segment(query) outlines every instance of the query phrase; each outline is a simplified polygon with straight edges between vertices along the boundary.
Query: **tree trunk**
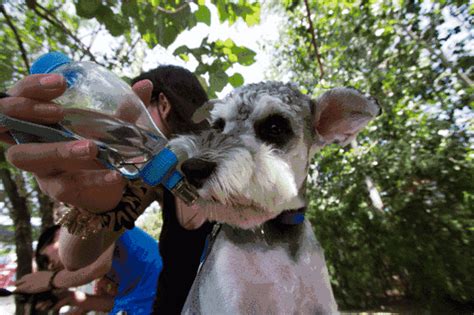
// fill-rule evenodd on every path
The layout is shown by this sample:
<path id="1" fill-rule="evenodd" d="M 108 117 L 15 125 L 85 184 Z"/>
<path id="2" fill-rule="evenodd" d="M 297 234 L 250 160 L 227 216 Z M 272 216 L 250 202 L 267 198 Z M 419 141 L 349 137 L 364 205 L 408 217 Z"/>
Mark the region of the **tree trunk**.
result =
<path id="1" fill-rule="evenodd" d="M 43 232 L 46 228 L 50 227 L 55 224 L 54 223 L 53 207 L 54 203 L 50 198 L 43 193 L 39 187 L 39 186 L 35 179 L 34 184 L 34 189 L 36 190 L 38 198 L 39 204 L 39 210 L 41 218 L 41 231 Z"/>
<path id="2" fill-rule="evenodd" d="M 17 270 L 16 275 L 18 279 L 27 274 L 32 272 L 32 231 L 30 219 L 31 219 L 30 213 L 28 207 L 26 198 L 21 196 L 18 192 L 19 189 L 14 180 L 11 171 L 6 167 L 7 163 L 4 154 L 4 148 L 0 146 L 0 178 L 3 183 L 5 191 L 11 203 L 12 207 L 10 210 L 10 214 L 15 228 L 15 241 L 17 260 Z M 24 315 L 24 305 L 16 301 L 16 314 L 20 315 Z"/>
<path id="3" fill-rule="evenodd" d="M 377 212 L 381 214 L 385 214 L 383 209 L 384 205 L 379 192 L 372 179 L 370 176 L 365 176 L 365 181 L 369 195 L 369 197 L 371 200 L 373 207 Z M 358 145 L 357 140 L 353 140 L 351 143 L 351 147 L 354 149 L 358 149 Z"/>

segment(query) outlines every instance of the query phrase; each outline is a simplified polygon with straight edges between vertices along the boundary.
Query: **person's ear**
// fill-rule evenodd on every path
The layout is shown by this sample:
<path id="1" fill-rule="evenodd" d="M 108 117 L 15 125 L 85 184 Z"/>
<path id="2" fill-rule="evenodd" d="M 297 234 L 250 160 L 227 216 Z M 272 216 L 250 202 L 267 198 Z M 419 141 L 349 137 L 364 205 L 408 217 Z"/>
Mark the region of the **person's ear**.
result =
<path id="1" fill-rule="evenodd" d="M 166 120 L 171 111 L 171 105 L 169 101 L 166 96 L 162 93 L 159 94 L 158 110 L 160 115 L 163 120 Z"/>

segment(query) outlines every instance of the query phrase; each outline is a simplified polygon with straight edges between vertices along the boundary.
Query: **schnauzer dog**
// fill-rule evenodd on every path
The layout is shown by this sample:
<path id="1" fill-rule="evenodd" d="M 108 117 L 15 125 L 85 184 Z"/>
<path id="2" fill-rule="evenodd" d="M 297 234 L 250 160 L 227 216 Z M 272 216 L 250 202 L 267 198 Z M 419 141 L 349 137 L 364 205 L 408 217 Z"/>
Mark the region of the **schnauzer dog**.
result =
<path id="1" fill-rule="evenodd" d="M 214 235 L 206 258 L 200 269 L 189 294 L 183 310 L 183 314 L 334 314 L 338 312 L 330 283 L 323 252 L 308 221 L 304 217 L 306 203 L 305 188 L 311 159 L 318 149 L 330 143 L 347 144 L 355 138 L 358 132 L 380 113 L 380 107 L 375 99 L 365 96 L 353 88 L 337 88 L 330 90 L 315 100 L 303 94 L 293 85 L 276 82 L 266 82 L 241 87 L 223 99 L 211 102 L 193 116 L 196 121 L 206 118 L 211 122 L 212 128 L 198 135 L 181 136 L 171 141 L 170 145 L 177 154 L 188 157 L 180 166 L 188 181 L 199 189 L 201 207 L 205 209 L 208 220 L 220 223 L 220 230 Z"/>

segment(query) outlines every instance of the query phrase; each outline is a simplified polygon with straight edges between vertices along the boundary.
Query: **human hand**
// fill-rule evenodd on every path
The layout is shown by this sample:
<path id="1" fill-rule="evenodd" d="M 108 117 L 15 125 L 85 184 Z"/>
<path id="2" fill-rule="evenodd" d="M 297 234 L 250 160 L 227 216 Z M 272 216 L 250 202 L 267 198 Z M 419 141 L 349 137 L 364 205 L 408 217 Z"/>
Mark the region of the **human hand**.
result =
<path id="1" fill-rule="evenodd" d="M 94 288 L 94 294 L 99 295 L 104 295 L 115 296 L 118 292 L 118 284 L 113 281 L 104 276 L 105 277 L 99 278 L 101 279 L 96 280 Z"/>
<path id="2" fill-rule="evenodd" d="M 67 305 L 72 306 L 80 307 L 81 302 L 85 301 L 87 297 L 85 293 L 80 291 L 75 291 L 67 290 L 58 295 L 58 301 L 54 305 L 52 308 L 57 311 L 59 311 L 62 307 Z"/>
<path id="3" fill-rule="evenodd" d="M 15 292 L 26 293 L 32 294 L 35 293 L 44 292 L 50 290 L 49 285 L 50 280 L 54 273 L 50 271 L 40 271 L 38 272 L 31 273 L 24 276 L 19 280 L 15 282 L 16 288 Z"/>
<path id="4" fill-rule="evenodd" d="M 55 299 L 44 300 L 38 301 L 35 304 L 35 309 L 39 310 L 40 311 L 48 311 L 54 308 L 55 310 L 59 310 L 62 306 L 69 305 L 73 305 L 73 293 L 75 292 L 68 290 L 56 290 L 54 294 Z M 61 305 L 57 304 L 60 302 L 64 303 Z M 57 308 L 55 307 L 60 306 Z"/>
<path id="5" fill-rule="evenodd" d="M 65 80 L 61 75 L 55 74 L 40 74 L 28 76 L 18 82 L 7 92 L 12 97 L 8 97 L 0 99 L 0 112 L 8 116 L 37 123 L 50 124 L 56 123 L 62 119 L 64 114 L 61 106 L 54 104 L 51 100 L 63 94 L 66 88 L 66 84 Z M 5 127 L 0 127 L 0 141 L 12 144 L 15 143 Z"/>
<path id="6" fill-rule="evenodd" d="M 36 303 L 35 308 L 40 311 L 47 311 L 51 309 L 54 305 L 54 303 L 53 302 L 49 300 L 44 300 L 46 301 L 40 301 Z"/>
<path id="7" fill-rule="evenodd" d="M 103 212 L 114 208 L 121 199 L 125 182 L 118 172 L 109 170 L 95 159 L 98 151 L 97 147 L 90 139 L 77 141 L 39 144 L 35 143 L 15 145 L 9 148 L 6 156 L 10 163 L 19 168 L 34 174 L 42 191 L 54 199 L 81 208 L 96 212 Z M 27 76 L 28 84 L 19 84 L 20 88 L 16 86 L 8 93 L 14 97 L 2 99 L 0 105 L 22 97 L 37 97 L 42 94 L 43 99 L 48 98 L 52 99 L 60 95 L 64 89 L 58 94 L 47 92 L 38 87 L 42 76 Z M 152 85 L 151 81 L 145 80 L 136 83 L 133 88 L 144 103 L 148 104 L 151 97 Z M 52 121 L 48 123 L 60 121 L 57 117 Z"/>

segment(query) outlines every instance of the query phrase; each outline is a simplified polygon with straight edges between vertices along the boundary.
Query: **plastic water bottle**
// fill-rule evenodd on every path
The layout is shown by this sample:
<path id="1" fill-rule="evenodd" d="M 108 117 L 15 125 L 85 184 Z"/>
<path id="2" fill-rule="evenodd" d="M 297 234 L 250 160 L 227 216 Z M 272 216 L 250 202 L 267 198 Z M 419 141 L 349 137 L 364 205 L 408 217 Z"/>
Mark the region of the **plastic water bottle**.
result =
<path id="1" fill-rule="evenodd" d="M 56 52 L 50 52 L 37 59 L 31 67 L 31 74 L 57 73 L 64 76 L 68 87 L 64 94 L 53 101 L 64 106 L 64 119 L 60 122 L 60 126 L 73 134 L 75 138 L 92 140 L 99 146 L 99 154 L 97 158 L 109 168 L 119 171 L 124 177 L 132 179 L 142 178 L 144 182 L 152 186 L 162 184 L 169 190 L 188 204 L 194 203 L 198 196 L 194 187 L 188 184 L 181 173 L 175 169 L 179 161 L 175 153 L 166 147 L 168 140 L 155 124 L 144 104 L 127 83 L 105 68 L 92 62 L 74 62 L 62 53 Z"/>

